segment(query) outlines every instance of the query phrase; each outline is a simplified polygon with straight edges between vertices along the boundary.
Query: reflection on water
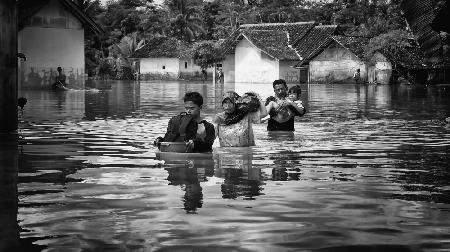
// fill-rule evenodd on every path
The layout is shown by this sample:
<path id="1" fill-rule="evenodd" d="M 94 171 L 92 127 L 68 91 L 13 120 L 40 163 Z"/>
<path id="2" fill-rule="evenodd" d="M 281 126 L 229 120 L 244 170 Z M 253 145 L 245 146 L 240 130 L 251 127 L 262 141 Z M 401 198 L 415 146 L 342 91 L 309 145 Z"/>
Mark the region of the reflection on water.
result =
<path id="1" fill-rule="evenodd" d="M 87 84 L 87 90 L 70 90 L 66 92 L 25 91 L 20 94 L 29 100 L 20 121 L 20 144 L 1 148 L 1 178 L 2 232 L 0 250 L 5 250 L 6 246 L 18 247 L 27 251 L 46 249 L 60 251 L 72 249 L 92 251 L 164 250 L 193 251 L 202 250 L 299 251 L 444 251 L 450 248 L 450 127 L 442 120 L 450 115 L 450 85 L 425 87 L 403 86 L 302 85 L 302 99 L 309 113 L 295 122 L 295 133 L 267 132 L 264 124 L 254 125 L 256 146 L 249 148 L 220 148 L 217 140 L 212 154 L 158 153 L 152 143 L 155 138 L 164 134 L 169 118 L 183 109 L 182 96 L 187 91 L 198 91 L 205 97 L 204 116 L 208 121 L 220 110 L 223 93 L 232 89 L 240 93 L 255 89 L 264 98 L 272 94 L 272 84 L 202 84 L 198 83 L 97 81 Z"/>
<path id="2" fill-rule="evenodd" d="M 18 165 L 17 163 L 18 147 L 17 135 L 8 135 L 0 134 L 0 164 L 1 162 L 0 171 L 0 226 L 2 227 L 0 230 L 0 251 L 4 251 L 11 250 L 18 247 L 19 243 L 19 229 L 17 221 L 18 203 L 17 181 Z"/>

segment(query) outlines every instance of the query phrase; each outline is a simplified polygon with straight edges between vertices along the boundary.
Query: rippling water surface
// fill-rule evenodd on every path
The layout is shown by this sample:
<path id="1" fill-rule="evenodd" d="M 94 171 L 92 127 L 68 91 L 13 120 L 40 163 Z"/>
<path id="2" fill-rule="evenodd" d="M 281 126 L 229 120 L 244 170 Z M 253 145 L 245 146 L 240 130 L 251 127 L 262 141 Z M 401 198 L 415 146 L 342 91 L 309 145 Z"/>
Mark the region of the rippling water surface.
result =
<path id="1" fill-rule="evenodd" d="M 254 89 L 264 98 L 273 93 L 271 84 L 228 84 L 222 85 L 168 82 L 109 82 L 88 83 L 89 89 L 57 93 L 42 91 L 22 91 L 28 102 L 20 119 L 20 140 L 18 162 L 17 194 L 18 200 L 17 227 L 10 223 L 8 233 L 20 237 L 20 246 L 28 250 L 82 251 L 450 251 L 450 126 L 443 121 L 450 113 L 450 86 L 417 87 L 401 86 L 304 85 L 302 97 L 308 113 L 297 121 L 295 134 L 268 134 L 263 123 L 254 127 L 257 146 L 250 148 L 219 148 L 217 140 L 213 154 L 160 155 L 152 145 L 153 139 L 164 134 L 169 118 L 183 109 L 182 96 L 187 91 L 195 90 L 203 94 L 206 105 L 203 112 L 208 121 L 220 110 L 221 97 L 224 91 L 235 90 L 239 93 Z M 14 218 L 14 214 L 7 214 L 2 219 Z"/>

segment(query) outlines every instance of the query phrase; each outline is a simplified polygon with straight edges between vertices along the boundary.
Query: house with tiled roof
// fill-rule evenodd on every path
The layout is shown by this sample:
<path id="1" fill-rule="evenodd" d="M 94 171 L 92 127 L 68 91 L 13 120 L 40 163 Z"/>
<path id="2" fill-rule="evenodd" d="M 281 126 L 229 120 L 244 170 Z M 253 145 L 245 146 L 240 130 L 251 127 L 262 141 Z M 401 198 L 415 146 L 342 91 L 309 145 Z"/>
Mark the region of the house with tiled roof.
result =
<path id="1" fill-rule="evenodd" d="M 70 0 L 18 0 L 19 20 L 18 51 L 26 55 L 26 61 L 20 61 L 19 66 L 19 88 L 49 88 L 54 81 L 59 65 L 63 70 L 63 72 L 66 76 L 66 83 L 68 87 L 84 87 L 85 77 L 85 70 L 84 35 L 85 29 L 89 29 L 95 33 L 99 34 L 103 33 L 102 27 L 97 24 L 80 9 L 75 3 Z"/>
<path id="2" fill-rule="evenodd" d="M 401 9 L 410 29 L 413 33 L 415 39 L 419 45 L 424 56 L 425 62 L 428 66 L 426 82 L 433 83 L 448 83 L 448 76 L 450 76 L 450 63 L 449 65 L 450 54 L 448 49 L 450 44 L 443 34 L 450 32 L 450 26 L 448 20 L 448 15 L 450 11 L 450 4 L 446 1 L 420 0 L 402 0 L 400 6 Z"/>
<path id="3" fill-rule="evenodd" d="M 171 37 L 154 37 L 156 38 L 149 39 L 147 43 L 132 54 L 130 58 L 134 60 L 138 66 L 139 72 L 139 79 L 144 80 L 167 80 L 190 79 L 201 79 L 201 67 L 195 64 L 192 55 L 192 44 L 189 44 Z M 212 77 L 212 68 L 207 69 L 208 76 Z"/>
<path id="4" fill-rule="evenodd" d="M 275 23 L 253 24 L 246 24 L 242 25 L 225 40 L 221 44 L 221 52 L 224 59 L 222 66 L 225 82 L 258 83 L 271 83 L 276 79 L 284 79 L 291 83 L 298 83 L 300 79 L 299 70 L 292 67 L 300 61 L 300 56 L 294 46 L 317 25 L 313 22 L 298 22 L 296 23 Z"/>
<path id="5" fill-rule="evenodd" d="M 300 83 L 304 83 L 308 82 L 308 77 L 309 71 L 307 63 L 310 61 L 322 51 L 333 41 L 332 36 L 336 35 L 340 35 L 341 33 L 337 25 L 319 25 L 314 27 L 310 30 L 306 36 L 299 40 L 297 42 L 294 46 L 296 50 L 300 56 L 300 62 L 293 67 L 300 69 Z"/>
<path id="6" fill-rule="evenodd" d="M 369 42 L 369 38 L 337 35 L 338 36 L 332 36 L 320 47 L 315 52 L 308 55 L 304 60 L 295 66 L 298 67 L 308 67 L 308 82 L 317 83 L 354 83 L 353 76 L 357 69 L 360 69 L 361 78 L 364 82 L 367 81 L 367 69 L 365 60 L 364 49 Z"/>

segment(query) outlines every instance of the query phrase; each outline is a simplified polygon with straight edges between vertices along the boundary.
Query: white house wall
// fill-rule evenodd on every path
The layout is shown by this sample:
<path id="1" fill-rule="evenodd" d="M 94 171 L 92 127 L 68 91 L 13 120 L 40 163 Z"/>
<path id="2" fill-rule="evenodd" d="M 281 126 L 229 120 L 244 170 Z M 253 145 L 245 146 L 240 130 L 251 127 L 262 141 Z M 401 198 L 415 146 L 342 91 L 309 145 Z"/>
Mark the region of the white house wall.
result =
<path id="1" fill-rule="evenodd" d="M 372 61 L 376 63 L 375 64 L 374 69 L 369 68 L 369 72 L 368 79 L 369 82 L 375 82 L 379 84 L 389 84 L 390 78 L 392 74 L 392 65 L 390 61 L 383 55 L 381 53 L 377 52 L 374 56 Z M 369 73 L 372 72 L 371 74 Z"/>
<path id="2" fill-rule="evenodd" d="M 140 75 L 148 75 L 152 76 L 156 78 L 167 79 L 177 79 L 180 69 L 180 64 L 178 58 L 143 58 L 140 62 Z"/>
<path id="3" fill-rule="evenodd" d="M 310 62 L 309 66 L 309 83 L 354 83 L 353 76 L 357 69 L 360 69 L 360 75 L 363 80 L 367 80 L 367 72 L 365 63 L 363 62 L 348 50 L 340 46 L 331 46 L 327 48 Z"/>
<path id="4" fill-rule="evenodd" d="M 222 64 L 222 68 L 224 75 L 224 80 L 222 80 L 226 83 L 235 83 L 235 54 L 227 54 Z"/>
<path id="5" fill-rule="evenodd" d="M 179 61 L 179 65 L 180 77 L 186 76 L 188 77 L 197 76 L 201 76 L 201 67 L 195 64 L 193 59 L 185 58 L 181 58 Z M 212 75 L 214 70 L 215 69 L 211 67 L 206 69 L 208 77 L 208 79 L 212 79 Z"/>
<path id="6" fill-rule="evenodd" d="M 67 78 L 66 81 L 69 87 L 79 86 L 84 86 L 84 71 L 85 67 L 84 46 L 84 30 L 80 21 L 69 12 L 56 0 L 52 0 L 49 4 L 36 13 L 18 34 L 18 50 L 26 55 L 27 60 L 19 62 L 19 87 L 28 88 L 48 88 L 54 81 L 54 77 L 57 73 L 56 68 L 60 66 Z"/>
<path id="7" fill-rule="evenodd" d="M 279 78 L 279 62 L 275 60 L 252 45 L 248 40 L 244 38 L 240 41 L 236 47 L 235 52 L 235 82 L 250 83 L 272 83 L 274 80 Z"/>
<path id="8" fill-rule="evenodd" d="M 292 67 L 294 65 L 298 63 L 298 61 L 280 61 L 279 64 L 280 68 L 279 73 L 280 71 L 280 78 L 285 80 L 288 83 L 292 83 L 299 84 L 300 82 L 300 70 Z"/>

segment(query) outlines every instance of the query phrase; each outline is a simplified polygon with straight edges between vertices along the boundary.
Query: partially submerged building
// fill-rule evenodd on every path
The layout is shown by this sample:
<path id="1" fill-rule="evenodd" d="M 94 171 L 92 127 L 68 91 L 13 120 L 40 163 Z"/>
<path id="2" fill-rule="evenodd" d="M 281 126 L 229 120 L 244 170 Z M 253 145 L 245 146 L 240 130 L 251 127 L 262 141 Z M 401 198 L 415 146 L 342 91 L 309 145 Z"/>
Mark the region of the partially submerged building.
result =
<path id="1" fill-rule="evenodd" d="M 75 3 L 70 0 L 19 0 L 19 20 L 18 51 L 26 55 L 26 61 L 19 61 L 19 88 L 49 88 L 57 74 L 57 67 L 61 67 L 67 78 L 66 82 L 69 87 L 84 87 L 85 75 L 85 66 L 84 39 L 85 29 L 90 29 L 94 32 L 99 34 L 103 32 L 102 28 L 98 25 L 81 10 Z"/>
<path id="2" fill-rule="evenodd" d="M 290 83 L 298 83 L 300 80 L 300 74 L 298 69 L 292 67 L 297 64 L 301 57 L 297 52 L 294 45 L 310 31 L 316 24 L 313 22 L 299 22 L 297 23 L 280 23 L 248 24 L 242 25 L 222 43 L 221 53 L 225 59 L 222 64 L 225 82 L 262 83 L 271 83 L 276 79 L 284 79 Z"/>
<path id="3" fill-rule="evenodd" d="M 139 71 L 138 75 L 140 80 L 168 80 L 191 79 L 201 79 L 201 67 L 195 64 L 192 55 L 192 46 L 175 38 L 167 37 L 156 37 L 149 40 L 147 44 L 135 51 L 130 57 L 135 63 Z M 211 79 L 212 76 L 212 67 L 206 71 Z"/>
<path id="4" fill-rule="evenodd" d="M 289 83 L 306 83 L 309 79 L 309 65 L 299 63 L 305 63 L 322 50 L 332 40 L 331 36 L 342 34 L 336 25 L 319 25 L 313 22 L 299 22 L 297 23 L 281 23 L 249 24 L 243 25 L 222 43 L 222 52 L 225 59 L 223 63 L 223 67 L 225 75 L 225 82 L 262 83 L 271 83 L 276 79 L 284 79 Z"/>
<path id="5" fill-rule="evenodd" d="M 365 82 L 369 81 L 368 71 L 369 73 L 368 65 L 365 61 L 364 54 L 364 47 L 369 43 L 367 38 L 341 36 L 330 36 L 323 39 L 321 44 L 316 46 L 312 45 L 305 50 L 305 58 L 295 67 L 308 69 L 308 82 L 317 83 L 354 83 L 353 75 L 359 68 L 360 72 L 361 81 Z"/>
<path id="6" fill-rule="evenodd" d="M 448 19 L 448 15 L 450 7 L 447 1 L 421 0 L 403 0 L 400 6 L 411 30 L 424 55 L 425 63 L 427 66 L 419 71 L 421 76 L 420 81 L 424 78 L 422 76 L 426 71 L 428 76 L 425 81 L 428 83 L 448 83 L 450 74 L 450 47 L 447 33 L 450 31 L 450 25 Z"/>

